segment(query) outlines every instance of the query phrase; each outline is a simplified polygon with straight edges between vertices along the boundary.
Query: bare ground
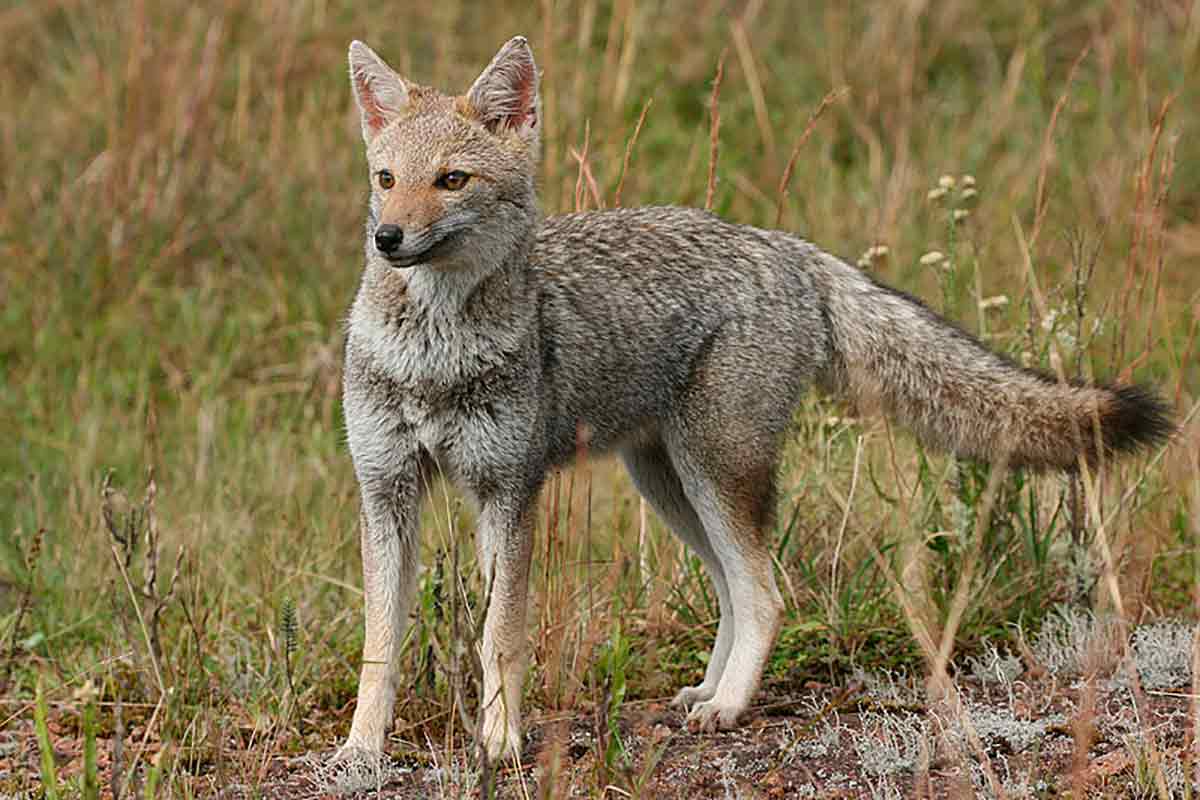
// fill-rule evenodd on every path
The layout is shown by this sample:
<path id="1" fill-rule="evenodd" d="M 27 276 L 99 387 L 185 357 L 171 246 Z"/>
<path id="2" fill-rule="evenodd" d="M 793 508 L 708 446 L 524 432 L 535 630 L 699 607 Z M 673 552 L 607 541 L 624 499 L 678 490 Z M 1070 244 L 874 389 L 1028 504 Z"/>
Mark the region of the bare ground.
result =
<path id="1" fill-rule="evenodd" d="M 766 696 L 740 730 L 707 735 L 687 731 L 682 713 L 657 700 L 625 704 L 618 727 L 620 745 L 607 735 L 608 724 L 594 715 L 532 714 L 521 768 L 507 767 L 494 771 L 497 797 L 793 798 L 942 797 L 1184 797 L 1189 774 L 1195 790 L 1194 743 L 1195 714 L 1190 691 L 1135 691 L 1116 678 L 1073 683 L 1025 674 L 1010 681 L 959 680 L 959 703 L 930 708 L 911 681 L 871 678 L 838 688 L 812 684 L 789 693 Z M 439 744 L 393 741 L 389 763 L 328 766 L 328 753 L 299 756 L 263 755 L 273 748 L 224 750 L 219 761 L 169 783 L 178 793 L 185 785 L 195 796 L 234 798 L 375 798 L 482 797 L 484 780 L 465 747 L 447 749 Z M 37 797 L 39 758 L 32 720 L 22 717 L 0 731 L 0 788 L 2 796 Z M 82 742 L 69 724 L 51 715 L 50 727 L 61 780 L 69 781 L 82 770 Z M 111 797 L 112 738 L 98 741 L 103 796 Z M 144 723 L 131 725 L 124 745 L 126 765 L 141 742 Z M 150 743 L 139 762 L 153 763 L 157 750 Z"/>

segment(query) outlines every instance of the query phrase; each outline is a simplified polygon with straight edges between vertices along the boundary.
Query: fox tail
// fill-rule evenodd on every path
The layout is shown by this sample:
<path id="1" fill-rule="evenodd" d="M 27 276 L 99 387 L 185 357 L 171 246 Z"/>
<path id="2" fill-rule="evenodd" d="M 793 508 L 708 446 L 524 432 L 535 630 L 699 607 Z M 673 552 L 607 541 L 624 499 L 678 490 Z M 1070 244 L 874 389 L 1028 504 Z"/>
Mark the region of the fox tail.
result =
<path id="1" fill-rule="evenodd" d="M 828 255 L 818 265 L 825 287 L 833 355 L 824 380 L 832 389 L 849 393 L 860 406 L 876 405 L 913 430 L 923 441 L 966 457 L 1040 469 L 1073 469 L 1081 457 L 1094 467 L 1111 456 L 1160 443 L 1174 432 L 1170 409 L 1155 393 L 1136 385 L 1112 385 L 1065 382 L 1043 372 L 1026 368 L 995 352 L 912 297 L 878 283 L 864 273 Z"/>

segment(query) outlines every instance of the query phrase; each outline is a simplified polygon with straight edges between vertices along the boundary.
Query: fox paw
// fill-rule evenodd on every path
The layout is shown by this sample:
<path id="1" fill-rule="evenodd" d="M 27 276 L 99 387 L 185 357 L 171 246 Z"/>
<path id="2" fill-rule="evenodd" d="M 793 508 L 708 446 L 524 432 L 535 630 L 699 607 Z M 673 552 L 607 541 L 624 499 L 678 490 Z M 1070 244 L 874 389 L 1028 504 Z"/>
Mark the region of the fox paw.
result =
<path id="1" fill-rule="evenodd" d="M 692 687 L 686 687 L 680 690 L 671 701 L 671 706 L 676 708 L 691 709 L 698 704 L 712 699 L 716 692 L 716 687 L 710 687 L 703 684 Z"/>
<path id="2" fill-rule="evenodd" d="M 387 769 L 391 764 L 390 759 L 380 750 L 359 746 L 348 742 L 336 750 L 329 758 L 327 762 L 328 766 L 336 769 L 355 770 L 365 770 L 372 774 Z"/>
<path id="3" fill-rule="evenodd" d="M 523 744 L 519 726 L 515 720 L 491 719 L 485 718 L 482 734 L 477 750 L 477 756 L 481 758 L 485 757 L 490 764 L 499 764 L 509 762 L 519 758 Z"/>
<path id="4" fill-rule="evenodd" d="M 731 730 L 736 728 L 743 709 L 735 707 L 725 706 L 711 699 L 699 703 L 692 708 L 688 715 L 687 722 L 688 729 L 692 732 L 714 733 L 718 730 Z"/>

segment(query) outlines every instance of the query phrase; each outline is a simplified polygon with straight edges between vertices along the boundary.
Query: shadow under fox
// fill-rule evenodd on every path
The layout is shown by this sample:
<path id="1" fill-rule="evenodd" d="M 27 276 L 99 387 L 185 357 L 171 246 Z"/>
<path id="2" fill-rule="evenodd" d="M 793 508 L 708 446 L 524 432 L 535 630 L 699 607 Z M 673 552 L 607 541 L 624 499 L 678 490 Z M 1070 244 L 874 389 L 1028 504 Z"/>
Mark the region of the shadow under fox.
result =
<path id="1" fill-rule="evenodd" d="M 1041 469 L 1068 469 L 1163 440 L 1172 428 L 1167 406 L 1142 387 L 1069 384 L 1013 364 L 908 296 L 879 284 L 855 268 L 788 233 L 732 224 L 700 210 L 668 207 L 596 211 L 543 218 L 534 187 L 541 125 L 536 64 L 525 38 L 509 40 L 464 96 L 450 96 L 403 79 L 361 42 L 350 45 L 350 79 L 361 114 L 371 186 L 363 279 L 349 315 L 344 394 L 348 440 L 361 492 L 366 635 L 356 711 L 344 751 L 382 751 L 399 679 L 396 665 L 418 569 L 419 511 L 429 483 L 438 473 L 455 482 L 479 508 L 477 548 L 491 590 L 482 639 L 483 689 L 479 736 L 484 753 L 494 759 L 520 752 L 520 693 L 525 673 L 527 588 L 536 503 L 546 472 L 574 457 L 581 435 L 590 451 L 618 451 L 638 489 L 663 520 L 702 560 L 714 584 L 722 616 L 703 682 L 676 695 L 693 725 L 706 730 L 733 727 L 750 703 L 776 636 L 782 610 L 766 536 L 774 509 L 774 481 L 785 433 L 800 395 L 814 383 L 891 414 L 927 442 L 967 457 Z"/>

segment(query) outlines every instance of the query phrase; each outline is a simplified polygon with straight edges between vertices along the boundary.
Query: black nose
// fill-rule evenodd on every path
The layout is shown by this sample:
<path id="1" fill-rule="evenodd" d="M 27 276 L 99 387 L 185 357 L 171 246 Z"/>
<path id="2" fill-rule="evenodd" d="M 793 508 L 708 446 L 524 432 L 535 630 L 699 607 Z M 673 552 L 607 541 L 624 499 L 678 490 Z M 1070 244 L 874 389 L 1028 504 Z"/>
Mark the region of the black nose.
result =
<path id="1" fill-rule="evenodd" d="M 400 226 L 393 224 L 382 224 L 376 230 L 374 237 L 376 248 L 383 254 L 389 254 L 397 249 L 403 241 L 403 231 Z"/>

